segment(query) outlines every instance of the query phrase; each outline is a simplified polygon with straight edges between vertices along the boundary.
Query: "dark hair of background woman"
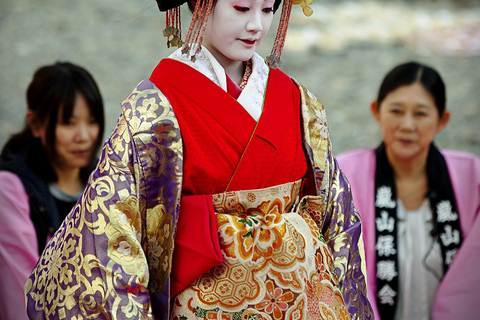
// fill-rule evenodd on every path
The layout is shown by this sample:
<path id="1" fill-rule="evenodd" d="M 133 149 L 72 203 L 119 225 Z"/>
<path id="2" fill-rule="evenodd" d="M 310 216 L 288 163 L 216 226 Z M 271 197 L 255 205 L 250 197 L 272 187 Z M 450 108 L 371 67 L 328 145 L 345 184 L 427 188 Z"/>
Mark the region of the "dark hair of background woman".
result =
<path id="1" fill-rule="evenodd" d="M 397 66 L 386 75 L 381 85 L 378 96 L 377 101 L 379 107 L 386 96 L 391 92 L 404 85 L 410 85 L 416 82 L 421 83 L 426 90 L 430 93 L 434 100 L 440 117 L 442 116 L 445 110 L 446 98 L 445 86 L 440 74 L 431 67 L 415 62 L 410 62 Z"/>
<path id="2" fill-rule="evenodd" d="M 56 158 L 55 141 L 55 133 L 57 120 L 66 124 L 72 115 L 74 108 L 77 93 L 82 94 L 86 101 L 92 116 L 98 122 L 100 129 L 90 164 L 86 167 L 81 169 L 80 173 L 81 177 L 85 182 L 96 164 L 97 152 L 101 145 L 104 131 L 104 120 L 103 101 L 98 87 L 90 73 L 81 67 L 68 62 L 58 62 L 52 65 L 44 66 L 36 71 L 26 93 L 28 110 L 33 111 L 32 123 L 46 127 L 46 144 L 44 148 L 40 139 L 34 137 L 30 127 L 27 122 L 22 131 L 12 136 L 7 142 L 0 157 L 4 159 L 11 153 L 19 153 L 24 155 L 30 168 L 45 181 L 54 181 L 58 180 L 52 165 Z M 62 119 L 57 119 L 61 113 Z"/>

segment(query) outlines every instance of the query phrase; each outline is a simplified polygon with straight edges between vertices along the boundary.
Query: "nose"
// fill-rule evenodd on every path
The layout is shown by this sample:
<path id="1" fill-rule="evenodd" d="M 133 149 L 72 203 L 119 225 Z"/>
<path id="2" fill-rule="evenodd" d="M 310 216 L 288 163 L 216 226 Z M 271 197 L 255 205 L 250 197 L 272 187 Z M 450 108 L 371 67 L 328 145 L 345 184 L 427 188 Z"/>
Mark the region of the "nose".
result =
<path id="1" fill-rule="evenodd" d="M 401 122 L 401 129 L 407 131 L 413 131 L 415 128 L 415 123 L 413 115 L 409 114 L 406 114 L 403 118 Z"/>
<path id="2" fill-rule="evenodd" d="M 89 131 L 88 125 L 86 124 L 79 124 L 76 131 L 75 138 L 76 141 L 81 142 L 88 141 L 90 136 Z"/>
<path id="3" fill-rule="evenodd" d="M 252 12 L 249 20 L 247 24 L 247 31 L 254 32 L 258 32 L 263 30 L 263 26 L 262 21 L 261 12 Z"/>

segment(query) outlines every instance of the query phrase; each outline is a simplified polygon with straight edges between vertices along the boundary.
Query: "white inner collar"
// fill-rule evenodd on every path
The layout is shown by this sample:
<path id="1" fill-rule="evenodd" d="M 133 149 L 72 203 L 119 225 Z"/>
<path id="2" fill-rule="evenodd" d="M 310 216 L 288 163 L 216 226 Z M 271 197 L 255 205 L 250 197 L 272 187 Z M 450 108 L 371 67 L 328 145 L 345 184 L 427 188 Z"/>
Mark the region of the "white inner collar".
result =
<path id="1" fill-rule="evenodd" d="M 263 109 L 263 105 L 266 87 L 268 79 L 269 69 L 263 58 L 254 52 L 252 59 L 252 73 L 246 85 L 237 100 L 252 117 L 255 121 L 259 120 Z M 204 75 L 227 92 L 226 74 L 224 69 L 207 48 L 202 47 L 202 50 L 196 56 L 196 61 L 192 62 L 189 56 L 181 53 L 181 49 L 178 49 L 168 57 L 186 64 L 198 71 Z"/>

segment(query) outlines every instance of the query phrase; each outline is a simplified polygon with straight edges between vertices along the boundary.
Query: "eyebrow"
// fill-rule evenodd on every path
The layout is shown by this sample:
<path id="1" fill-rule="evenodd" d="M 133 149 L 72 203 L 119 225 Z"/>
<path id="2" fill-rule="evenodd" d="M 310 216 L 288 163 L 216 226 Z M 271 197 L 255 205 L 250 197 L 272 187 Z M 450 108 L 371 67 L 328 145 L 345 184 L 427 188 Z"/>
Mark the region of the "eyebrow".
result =
<path id="1" fill-rule="evenodd" d="M 422 103 L 416 103 L 415 106 L 418 107 L 422 108 L 423 109 L 429 109 L 429 105 Z M 399 102 L 393 102 L 389 105 L 392 106 L 403 107 L 404 105 L 403 103 Z"/>

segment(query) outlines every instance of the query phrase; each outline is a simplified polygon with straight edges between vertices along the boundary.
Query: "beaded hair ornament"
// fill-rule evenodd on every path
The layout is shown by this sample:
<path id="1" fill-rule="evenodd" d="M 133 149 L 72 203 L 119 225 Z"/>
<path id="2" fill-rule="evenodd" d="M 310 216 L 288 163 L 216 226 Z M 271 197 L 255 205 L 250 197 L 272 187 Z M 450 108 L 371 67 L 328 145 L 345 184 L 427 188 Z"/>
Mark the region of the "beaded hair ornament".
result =
<path id="1" fill-rule="evenodd" d="M 166 12 L 166 27 L 163 32 L 164 35 L 167 39 L 167 47 L 177 47 L 182 48 L 182 53 L 191 55 L 192 62 L 196 60 L 196 54 L 200 52 L 207 21 L 214 4 L 215 0 L 156 0 L 161 12 Z M 300 5 L 305 15 L 310 16 L 314 11 L 309 7 L 313 2 L 313 0 L 284 0 L 283 2 L 281 15 L 277 32 L 271 54 L 266 60 L 271 68 L 278 68 L 281 64 L 280 57 L 284 46 L 288 25 L 293 4 Z M 184 42 L 182 39 L 180 6 L 188 1 L 191 1 L 194 8 L 190 25 Z M 275 0 L 274 7 L 274 12 L 278 9 L 282 0 Z"/>

